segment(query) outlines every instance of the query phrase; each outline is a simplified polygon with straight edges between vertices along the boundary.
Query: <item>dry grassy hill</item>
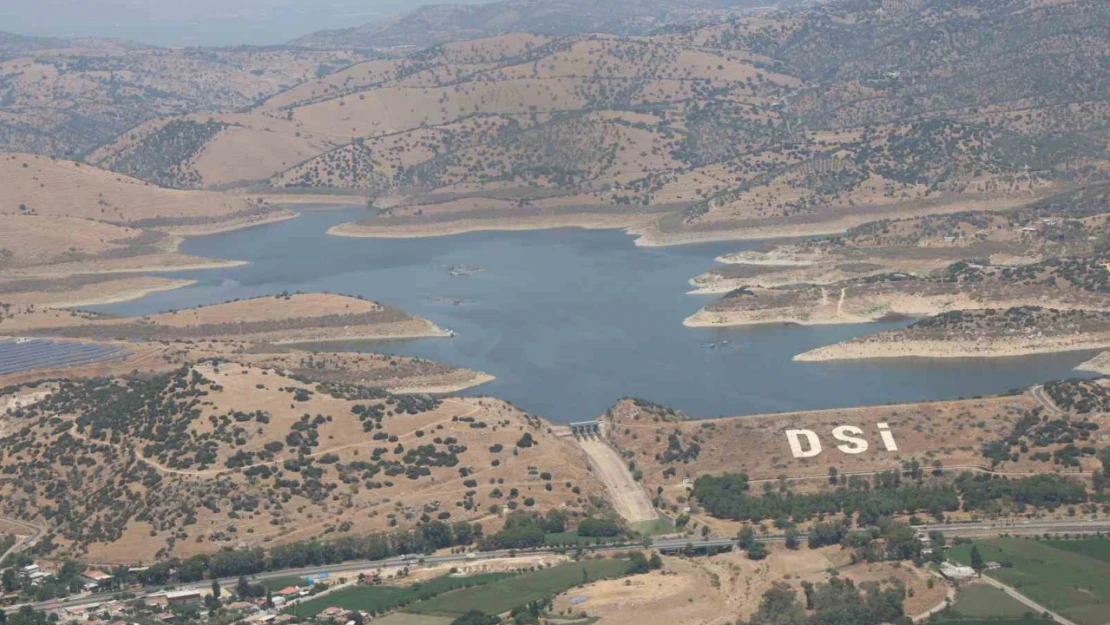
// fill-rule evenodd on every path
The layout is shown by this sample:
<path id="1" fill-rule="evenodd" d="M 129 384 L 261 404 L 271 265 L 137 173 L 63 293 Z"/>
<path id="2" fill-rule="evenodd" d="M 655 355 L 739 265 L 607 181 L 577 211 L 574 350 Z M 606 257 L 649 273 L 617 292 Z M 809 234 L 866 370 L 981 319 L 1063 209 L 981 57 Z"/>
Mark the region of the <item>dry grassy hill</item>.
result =
<path id="1" fill-rule="evenodd" d="M 51 555 L 74 554 L 95 562 L 148 563 L 164 556 L 214 552 L 224 547 L 271 545 L 312 538 L 409 528 L 423 520 L 478 521 L 490 531 L 498 527 L 502 508 L 545 509 L 564 506 L 570 512 L 583 512 L 603 503 L 604 489 L 585 471 L 586 461 L 573 443 L 550 434 L 546 423 L 492 399 L 435 399 L 425 396 L 396 396 L 370 388 L 335 383 L 309 384 L 267 367 L 205 361 L 152 377 L 49 382 L 33 390 L 16 387 L 0 392 L 4 396 L 35 393 L 30 403 L 1 417 L 6 435 L 0 442 L 6 474 L 1 482 L 3 515 L 45 524 Z M 132 410 L 146 404 L 154 410 Z"/>
<path id="2" fill-rule="evenodd" d="M 1106 203 L 1107 190 L 1103 185 L 1060 194 L 1015 210 L 966 212 L 901 219 L 884 219 L 851 228 L 843 234 L 793 242 L 771 243 L 756 249 L 726 255 L 717 259 L 726 264 L 693 279 L 700 292 L 723 293 L 744 286 L 769 287 L 800 283 L 827 284 L 863 275 L 894 271 L 924 274 L 960 261 L 971 261 L 981 264 L 1014 265 L 1070 256 L 1084 256 L 1110 250 L 1110 236 L 1107 231 L 1110 208 Z"/>
<path id="3" fill-rule="evenodd" d="M 3 197 L 0 201 L 0 215 L 34 215 L 52 217 L 76 217 L 136 228 L 156 229 L 166 232 L 188 234 L 217 231 L 289 217 L 291 212 L 219 193 L 170 190 L 113 172 L 75 162 L 37 155 L 7 154 L 0 156 L 0 177 L 3 181 Z"/>
<path id="4" fill-rule="evenodd" d="M 906 328 L 858 337 L 838 344 L 815 349 L 796 356 L 795 360 L 811 362 L 850 359 L 916 357 L 942 358 L 947 357 L 1001 357 L 1069 351 L 1085 351 L 1110 347 L 1110 312 L 1085 310 L 1057 310 L 1031 306 L 1003 309 L 992 309 L 948 312 L 920 320 Z"/>
<path id="5" fill-rule="evenodd" d="M 1105 254 L 1086 257 L 1058 259 L 1016 266 L 980 266 L 961 261 L 927 276 L 918 276 L 902 273 L 884 273 L 841 281 L 822 286 L 801 284 L 770 288 L 740 287 L 685 320 L 687 326 L 720 326 L 768 323 L 858 323 L 894 316 L 924 316 L 959 310 L 1040 306 L 1062 309 L 1110 310 L 1110 271 Z"/>
<path id="6" fill-rule="evenodd" d="M 783 477 L 796 491 L 813 491 L 829 484 L 830 468 L 841 476 L 889 471 L 902 473 L 913 460 L 925 473 L 940 470 L 956 474 L 968 470 L 991 469 L 1013 474 L 1066 472 L 1099 470 L 1099 462 L 1089 454 L 1080 454 L 1077 446 L 1086 446 L 1106 423 L 1105 414 L 1067 419 L 1047 414 L 1030 393 L 1015 396 L 891 406 L 855 408 L 692 421 L 679 412 L 640 399 L 622 399 L 603 416 L 608 426 L 608 438 L 642 477 L 645 488 L 656 496 L 657 507 L 678 510 L 688 495 L 689 484 L 699 476 L 744 473 L 753 481 L 753 496 L 764 481 L 781 487 Z M 851 443 L 848 454 L 837 448 L 846 441 L 834 439 L 833 429 L 844 425 L 860 429 L 847 433 L 864 441 L 862 449 Z M 800 438 L 803 457 L 796 457 L 786 432 L 790 430 L 810 430 L 816 437 L 818 448 L 810 447 L 808 438 Z M 897 449 L 889 449 L 879 425 L 885 423 Z M 1060 383 L 1069 392 L 1078 389 L 1076 384 Z M 1021 446 L 1021 452 L 1011 457 L 1009 450 Z M 1076 449 L 1055 454 L 1068 446 Z"/>
<path id="7" fill-rule="evenodd" d="M 173 84 L 187 68 L 205 88 L 222 80 L 234 86 L 222 99 L 135 123 L 96 144 L 89 162 L 168 187 L 265 191 L 277 198 L 340 194 L 374 203 L 381 215 L 335 231 L 347 235 L 444 233 L 480 228 L 581 224 L 629 227 L 648 244 L 840 232 L 878 219 L 1015 207 L 1106 175 L 1106 81 L 1097 73 L 1110 13 L 1092 2 L 1040 3 L 1029 0 L 990 0 L 972 11 L 956 0 L 889 3 L 881 12 L 870 3 L 838 2 L 802 10 L 745 16 L 707 11 L 697 2 L 659 8 L 653 2 L 550 5 L 515 1 L 482 7 L 426 9 L 404 19 L 306 39 L 301 49 L 192 51 L 176 54 L 127 49 L 116 56 L 156 64 Z M 363 49 L 371 35 L 380 46 L 401 35 L 411 41 L 449 43 L 374 55 L 343 51 L 344 44 Z M 569 32 L 554 32 L 540 14 L 577 13 Z M 682 26 L 640 35 L 641 19 L 673 25 L 682 12 Z M 579 34 L 587 22 L 610 34 Z M 210 72 L 204 62 L 226 64 L 225 73 Z M 519 22 L 530 34 L 506 32 Z"/>
<path id="8" fill-rule="evenodd" d="M 448 336 L 446 332 L 428 321 L 387 306 L 358 298 L 326 294 L 280 294 L 272 297 L 259 297 L 136 318 L 73 316 L 59 321 L 37 314 L 13 315 L 0 321 L 0 331 L 11 333 L 32 332 L 36 335 L 107 340 L 180 341 L 230 340 L 275 343 L 302 343 L 326 341 L 363 340 Z"/>
<path id="9" fill-rule="evenodd" d="M 10 54 L 0 56 L 0 152 L 35 152 L 59 156 L 79 157 L 156 117 L 195 112 L 235 111 L 295 85 L 341 68 L 364 58 L 359 54 L 346 51 L 291 50 L 268 48 L 189 49 L 169 50 L 112 41 L 50 39 L 10 46 Z"/>

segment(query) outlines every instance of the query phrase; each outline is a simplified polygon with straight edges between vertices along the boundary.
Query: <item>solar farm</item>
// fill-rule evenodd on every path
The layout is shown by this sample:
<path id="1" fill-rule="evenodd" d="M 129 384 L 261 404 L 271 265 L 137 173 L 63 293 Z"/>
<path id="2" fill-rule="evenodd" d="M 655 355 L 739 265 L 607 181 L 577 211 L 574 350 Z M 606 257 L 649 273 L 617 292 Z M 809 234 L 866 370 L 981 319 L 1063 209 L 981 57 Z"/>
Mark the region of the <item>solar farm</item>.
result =
<path id="1" fill-rule="evenodd" d="M 122 347 L 97 345 L 71 342 L 64 342 L 36 339 L 0 339 L 0 376 L 37 369 L 51 369 L 66 368 L 106 361 L 127 356 L 130 352 Z"/>

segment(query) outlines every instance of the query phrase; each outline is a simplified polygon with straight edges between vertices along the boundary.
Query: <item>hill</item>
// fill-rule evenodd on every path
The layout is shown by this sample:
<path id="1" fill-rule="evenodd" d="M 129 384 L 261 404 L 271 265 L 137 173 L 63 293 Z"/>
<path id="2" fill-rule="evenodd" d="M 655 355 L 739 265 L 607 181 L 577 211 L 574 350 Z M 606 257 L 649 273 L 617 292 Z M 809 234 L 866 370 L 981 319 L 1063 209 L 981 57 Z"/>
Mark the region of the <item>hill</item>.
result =
<path id="1" fill-rule="evenodd" d="M 424 6 L 402 16 L 385 18 L 352 28 L 317 32 L 293 41 L 290 45 L 322 49 L 379 49 L 432 46 L 440 43 L 489 37 L 509 32 L 517 32 L 561 36 L 585 33 L 642 34 L 666 26 L 683 23 L 715 9 L 720 14 L 752 7 L 768 8 L 774 6 L 752 0 L 727 0 L 723 2 L 700 0 L 682 0 L 675 2 L 662 2 L 658 0 L 604 0 L 600 1 L 564 0 L 545 2 L 534 0 L 509 0 L 475 5 L 444 4 Z M 794 4 L 798 2 L 781 2 L 777 5 Z"/>
<path id="2" fill-rule="evenodd" d="M 756 249 L 726 255 L 717 259 L 727 265 L 715 268 L 691 281 L 702 293 L 722 293 L 744 286 L 772 287 L 800 283 L 829 284 L 840 280 L 892 271 L 926 274 L 963 260 L 983 264 L 1011 265 L 1072 256 L 1084 256 L 1110 250 L 1107 226 L 1110 209 L 1106 203 L 1107 187 L 1097 185 L 1059 194 L 1023 207 L 1006 211 L 971 211 L 904 219 L 884 219 L 849 228 L 845 233 L 795 242 L 768 243 Z"/>
<path id="3" fill-rule="evenodd" d="M 0 177 L 3 181 L 3 196 L 0 200 L 0 215 L 22 215 L 81 218 L 134 228 L 154 228 L 167 232 L 185 234 L 211 232 L 290 217 L 289 211 L 235 197 L 211 192 L 182 191 L 160 188 L 149 183 L 83 164 L 39 155 L 0 154 Z"/>
<path id="4" fill-rule="evenodd" d="M 38 385 L 32 404 L 0 416 L 6 434 L 0 443 L 6 477 L 1 482 L 3 515 L 45 524 L 47 533 L 37 549 L 45 556 L 75 555 L 94 562 L 135 563 L 241 547 L 405 529 L 427 520 L 480 521 L 491 533 L 498 525 L 500 508 L 565 508 L 572 514 L 594 509 L 604 491 L 585 469 L 585 460 L 572 442 L 552 436 L 543 422 L 497 400 L 471 398 L 438 400 L 425 396 L 397 396 L 361 386 L 306 383 L 273 369 L 214 361 L 185 365 L 170 373 L 151 376 L 51 382 Z M 27 392 L 18 386 L 0 392 L 5 397 Z"/>
<path id="5" fill-rule="evenodd" d="M 31 332 L 40 336 L 110 340 L 155 341 L 184 341 L 229 340 L 264 342 L 275 344 L 449 336 L 430 322 L 384 305 L 358 298 L 327 294 L 280 294 L 273 297 L 260 297 L 135 318 L 107 316 L 74 316 L 60 320 L 35 314 L 33 310 L 24 315 L 15 314 L 0 320 L 2 330 L 10 333 Z"/>
<path id="6" fill-rule="evenodd" d="M 165 116 L 197 112 L 228 112 L 244 108 L 298 83 L 345 66 L 363 57 L 341 51 L 332 52 L 267 48 L 193 48 L 170 50 L 107 40 L 85 39 L 69 40 L 34 38 L 7 35 L 0 37 L 0 152 L 31 152 L 73 158 L 82 157 L 146 121 Z"/>
<path id="7" fill-rule="evenodd" d="M 262 191 L 275 201 L 300 201 L 326 196 L 377 207 L 378 216 L 333 230 L 351 236 L 442 234 L 484 228 L 580 225 L 630 228 L 647 244 L 837 233 L 868 222 L 954 212 L 1013 208 L 1102 180 L 1107 168 L 1104 113 L 1107 86 L 1098 71 L 1110 12 L 1091 2 L 1042 3 L 1031 0 L 990 0 L 971 10 L 958 0 L 877 3 L 851 0 L 790 11 L 741 12 L 749 3 L 706 4 L 696 0 L 663 6 L 652 0 L 547 3 L 515 0 L 484 5 L 425 7 L 401 18 L 309 37 L 288 48 L 169 51 L 125 49 L 110 57 L 160 94 L 138 111 L 127 98 L 94 99 L 96 110 L 128 123 L 95 136 L 81 152 L 89 162 L 169 188 Z M 50 101 L 10 107 L 13 120 L 55 109 L 85 80 L 90 61 L 56 61 L 48 71 L 23 58 L 11 92 Z M 26 119 L 19 128 L 38 128 L 37 141 L 70 142 L 49 120 Z M 184 83 L 203 94 L 188 104 L 175 100 Z M 57 72 L 63 66 L 64 86 L 43 90 Z M 45 51 L 61 60 L 77 53 Z M 364 50 L 395 46 L 387 53 Z"/>
<path id="8" fill-rule="evenodd" d="M 821 324 L 826 323 L 857 323 L 893 317 L 931 315 L 958 310 L 1043 306 L 1064 309 L 1110 310 L 1110 271 L 1104 254 L 1077 258 L 1051 259 L 1038 263 L 1010 266 L 980 266 L 961 261 L 927 276 L 892 272 L 845 280 L 824 286 L 801 284 L 770 288 L 740 287 L 686 319 L 685 325 L 699 327 L 777 323 Z"/>
<path id="9" fill-rule="evenodd" d="M 815 349 L 794 357 L 800 361 L 828 361 L 833 360 L 902 357 L 1000 357 L 1068 351 L 1084 351 L 1110 347 L 1110 313 L 1104 311 L 1072 310 L 1063 311 L 1032 306 L 1000 310 L 992 309 L 948 312 L 920 320 L 903 329 L 867 335 L 834 345 Z"/>

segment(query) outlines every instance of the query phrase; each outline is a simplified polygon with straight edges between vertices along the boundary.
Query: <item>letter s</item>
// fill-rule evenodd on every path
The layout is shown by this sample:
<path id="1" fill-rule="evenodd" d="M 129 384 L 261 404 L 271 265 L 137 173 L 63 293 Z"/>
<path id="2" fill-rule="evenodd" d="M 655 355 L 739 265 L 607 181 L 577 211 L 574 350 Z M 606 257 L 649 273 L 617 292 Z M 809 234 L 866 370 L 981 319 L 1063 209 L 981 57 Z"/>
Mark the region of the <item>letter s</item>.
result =
<path id="1" fill-rule="evenodd" d="M 792 453 L 795 458 L 807 458 L 819 455 L 822 451 L 822 447 L 820 442 L 816 433 L 810 430 L 787 430 L 786 433 Z M 808 444 L 808 449 L 803 450 L 801 440 L 803 436 Z"/>
<path id="2" fill-rule="evenodd" d="M 860 428 L 853 426 L 840 426 L 833 429 L 833 437 L 837 440 L 845 443 L 836 447 L 842 452 L 848 454 L 857 454 L 865 452 L 868 448 L 868 442 L 864 439 L 859 437 L 864 433 Z"/>

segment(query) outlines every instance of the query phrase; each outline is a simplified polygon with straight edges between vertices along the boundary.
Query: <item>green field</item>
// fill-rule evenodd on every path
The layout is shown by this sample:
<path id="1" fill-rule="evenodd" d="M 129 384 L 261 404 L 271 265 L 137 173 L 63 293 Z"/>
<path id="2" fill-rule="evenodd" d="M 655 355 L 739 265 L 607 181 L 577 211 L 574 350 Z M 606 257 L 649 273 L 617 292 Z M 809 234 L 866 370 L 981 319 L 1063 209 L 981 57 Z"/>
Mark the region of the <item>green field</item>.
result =
<path id="1" fill-rule="evenodd" d="M 304 577 L 291 576 L 263 580 L 260 583 L 269 590 L 276 592 L 280 590 L 291 586 L 296 587 L 302 587 L 308 585 L 305 581 Z"/>
<path id="2" fill-rule="evenodd" d="M 633 523 L 630 526 L 631 529 L 645 536 L 652 536 L 664 534 L 670 534 L 677 531 L 673 520 L 668 517 L 663 516 L 658 519 Z"/>
<path id="3" fill-rule="evenodd" d="M 489 584 L 515 576 L 511 573 L 490 573 L 464 577 L 442 576 L 429 581 L 404 587 L 388 586 L 356 586 L 342 589 L 324 596 L 306 601 L 295 607 L 296 615 L 303 617 L 311 617 L 330 607 L 338 607 L 348 610 L 360 610 L 372 613 L 378 613 L 450 591 L 471 586 Z M 291 608 L 286 612 L 293 612 L 295 608 Z"/>
<path id="4" fill-rule="evenodd" d="M 584 578 L 592 581 L 604 578 L 614 578 L 625 574 L 628 564 L 625 560 L 599 559 L 568 563 L 516 576 L 483 586 L 448 593 L 408 606 L 405 611 L 414 613 L 449 616 L 458 615 L 472 609 L 489 614 L 498 614 L 535 600 L 557 595 L 583 582 Z"/>
<path id="5" fill-rule="evenodd" d="M 399 612 L 394 612 L 387 615 L 377 618 L 372 621 L 374 625 L 449 625 L 454 619 L 447 617 L 440 617 L 428 615 L 414 614 Z"/>
<path id="6" fill-rule="evenodd" d="M 1084 538 L 1072 540 L 1046 540 L 1042 542 L 1055 548 L 1097 559 L 1106 562 L 1110 562 L 1110 538 Z"/>
<path id="7" fill-rule="evenodd" d="M 1001 590 L 984 584 L 976 584 L 961 587 L 953 608 L 963 617 L 974 618 L 1006 617 L 1008 618 L 1023 617 L 1030 609 Z"/>
<path id="8" fill-rule="evenodd" d="M 1014 588 L 1034 601 L 1083 625 L 1099 625 L 1107 620 L 1106 615 L 1110 609 L 1110 563 L 1057 547 L 1047 542 L 1013 538 L 999 538 L 975 543 L 985 562 L 993 561 L 1013 565 L 986 573 L 992 577 Z M 970 563 L 970 544 L 952 548 L 950 555 L 953 559 L 966 564 Z"/>
<path id="9" fill-rule="evenodd" d="M 1056 625 L 1055 621 L 1036 618 L 1032 619 L 1019 618 L 1017 619 L 997 619 L 945 620 L 937 621 L 934 625 Z"/>

